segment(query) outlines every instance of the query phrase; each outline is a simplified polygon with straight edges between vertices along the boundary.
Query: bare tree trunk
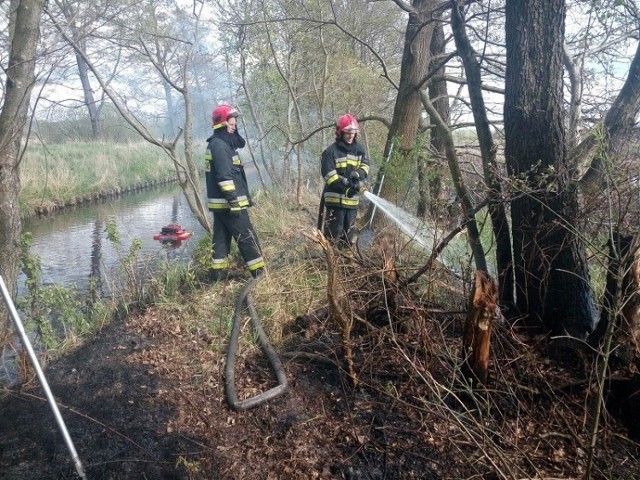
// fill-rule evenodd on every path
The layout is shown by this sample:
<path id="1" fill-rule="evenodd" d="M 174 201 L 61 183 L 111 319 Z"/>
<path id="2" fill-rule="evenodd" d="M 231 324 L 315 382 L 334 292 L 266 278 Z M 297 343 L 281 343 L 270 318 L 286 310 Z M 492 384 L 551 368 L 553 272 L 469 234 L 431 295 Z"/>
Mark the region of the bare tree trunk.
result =
<path id="1" fill-rule="evenodd" d="M 574 163 L 589 157 L 593 157 L 589 168 L 581 180 L 582 186 L 596 186 L 601 184 L 606 172 L 605 160 L 608 154 L 616 152 L 625 141 L 630 130 L 634 127 L 637 116 L 640 111 L 640 42 L 639 42 L 626 79 L 624 84 L 613 104 L 607 113 L 604 120 L 605 134 L 605 146 L 601 145 L 602 141 L 597 133 L 588 136 L 571 154 Z"/>
<path id="2" fill-rule="evenodd" d="M 472 252 L 477 270 L 487 271 L 487 266 L 486 257 L 482 246 L 479 232 L 475 218 L 475 214 L 473 204 L 468 190 L 465 185 L 458 161 L 452 134 L 449 128 L 439 116 L 427 95 L 423 95 L 422 100 L 427 112 L 435 122 L 436 127 L 440 132 L 441 137 L 443 140 L 448 164 L 454 186 L 460 201 L 465 218 L 468 235 L 468 242 Z"/>
<path id="3" fill-rule="evenodd" d="M 452 9 L 452 28 L 458 53 L 462 59 L 467 78 L 471 104 L 482 157 L 484 180 L 487 187 L 490 202 L 488 208 L 492 223 L 493 232 L 496 242 L 496 258 L 498 275 L 499 295 L 499 303 L 512 313 L 515 303 L 513 287 L 514 278 L 511 251 L 511 241 L 507 216 L 504 205 L 501 201 L 501 186 L 497 177 L 496 147 L 493 141 L 482 92 L 482 82 L 480 66 L 475 53 L 466 35 L 465 24 L 461 5 L 456 2 Z"/>
<path id="4" fill-rule="evenodd" d="M 291 188 L 292 183 L 291 174 L 291 154 L 294 152 L 290 141 L 293 131 L 291 118 L 294 111 L 300 137 L 303 137 L 304 127 L 304 122 L 300 104 L 298 100 L 297 83 L 297 79 L 290 73 L 295 71 L 295 60 L 293 56 L 293 51 L 290 51 L 287 57 L 287 68 L 285 69 L 281 64 L 274 45 L 267 22 L 264 27 L 272 54 L 272 57 L 277 70 L 285 84 L 289 93 L 288 98 L 289 102 L 287 120 L 287 136 L 288 138 L 285 150 L 286 154 L 285 175 L 285 185 L 288 192 Z M 302 170 L 302 161 L 298 152 L 296 155 L 296 177 L 295 181 L 296 201 L 299 206 L 300 203 L 300 194 L 302 182 L 301 174 Z M 262 12 L 267 16 L 266 11 Z"/>
<path id="5" fill-rule="evenodd" d="M 578 206 L 575 185 L 570 184 L 570 172 L 567 165 L 563 109 L 563 74 L 562 61 L 565 0 L 549 0 L 545 2 L 529 2 L 525 0 L 506 0 L 506 25 L 507 69 L 504 112 L 505 136 L 505 156 L 510 176 L 525 186 L 522 195 L 511 202 L 512 230 L 515 270 L 517 305 L 531 326 L 542 326 L 550 332 L 584 338 L 593 328 L 597 315 L 590 285 L 584 245 L 577 233 L 575 222 Z"/>
<path id="6" fill-rule="evenodd" d="M 162 81 L 163 86 L 167 108 L 167 120 L 168 136 L 171 137 L 176 134 L 175 119 L 175 108 L 172 95 L 172 91 L 171 87 L 169 83 L 165 81 Z"/>
<path id="7" fill-rule="evenodd" d="M 101 140 L 103 136 L 103 121 L 101 115 L 102 100 L 98 105 L 94 97 L 89 76 L 89 68 L 82 55 L 76 52 L 75 56 L 77 65 L 79 78 L 83 89 L 84 102 L 88 112 L 92 129 L 92 138 L 95 140 Z M 71 32 L 71 36 L 86 55 L 86 33 L 81 31 L 77 26 L 78 22 L 80 21 L 78 7 L 74 8 L 73 2 L 70 2 L 57 0 L 56 2 L 69 26 Z"/>
<path id="8" fill-rule="evenodd" d="M 22 142 L 28 117 L 29 102 L 34 80 L 36 50 L 39 37 L 40 18 L 44 5 L 44 0 L 12 0 L 9 8 L 12 13 L 9 23 L 9 30 L 11 41 L 8 64 L 6 68 L 6 83 L 3 104 L 0 113 L 0 272 L 12 297 L 17 294 L 17 281 L 20 247 L 21 221 L 19 207 L 20 180 L 19 167 L 22 154 Z M 3 346 L 7 343 L 9 336 L 9 317 L 3 301 L 0 305 L 0 341 Z"/>
<path id="9" fill-rule="evenodd" d="M 431 59 L 430 45 L 435 25 L 433 18 L 433 12 L 438 4 L 435 0 L 412 0 L 411 8 L 407 8 L 409 15 L 406 29 L 398 90 L 393 116 L 384 151 L 383 157 L 388 159 L 392 144 L 395 145 L 395 153 L 388 163 L 379 169 L 373 191 L 386 198 L 394 200 L 396 186 L 391 178 L 385 178 L 386 167 L 414 168 L 411 155 L 414 148 L 422 111 L 421 90 Z M 374 210 L 372 205 L 367 213 L 367 218 L 372 218 Z"/>
<path id="10" fill-rule="evenodd" d="M 193 137 L 192 133 L 193 129 L 193 105 L 190 90 L 189 66 L 192 62 L 192 52 L 190 52 L 182 75 L 184 79 L 184 83 L 181 92 L 184 104 L 185 113 L 184 122 L 184 162 L 176 161 L 179 157 L 175 149 L 171 155 L 178 177 L 178 179 L 188 204 L 193 214 L 197 218 L 207 231 L 212 232 L 212 226 L 207 213 L 206 203 L 203 202 L 200 186 L 200 173 L 198 169 L 198 165 L 194 158 Z M 176 139 L 180 137 L 180 131 L 178 131 Z"/>
<path id="11" fill-rule="evenodd" d="M 90 119 L 92 130 L 92 136 L 93 140 L 101 140 L 103 135 L 103 121 L 101 117 L 101 109 L 96 102 L 90 83 L 88 73 L 88 68 L 82 57 L 76 54 L 76 58 L 79 76 L 82 85 L 85 102 Z"/>
<path id="12" fill-rule="evenodd" d="M 441 190 L 441 175 L 438 154 L 444 153 L 444 142 L 438 129 L 431 129 L 430 134 L 431 149 L 434 155 L 426 158 L 419 156 L 418 161 L 418 187 L 419 195 L 417 209 L 417 216 L 422 219 L 430 212 L 435 221 L 437 213 L 436 208 Z M 428 93 L 436 110 L 445 123 L 449 124 L 450 110 L 446 80 L 434 80 L 429 83 Z M 445 37 L 442 24 L 438 23 L 434 29 L 430 47 L 431 53 L 431 59 L 430 72 L 446 75 L 446 69 L 444 65 L 439 71 L 435 70 L 435 64 L 439 56 L 445 52 Z M 435 119 L 431 118 L 430 125 L 436 124 Z"/>
<path id="13" fill-rule="evenodd" d="M 265 132 L 262 121 L 258 116 L 256 110 L 252 92 L 247 81 L 246 74 L 246 61 L 244 56 L 244 52 L 240 50 L 242 85 L 249 108 L 253 122 L 258 131 L 258 145 L 263 165 L 272 183 L 273 184 L 282 187 L 273 168 L 272 162 L 268 161 L 265 151 L 264 143 L 268 141 Z M 255 165 L 259 174 L 261 184 L 265 187 L 264 179 L 252 152 Z M 248 143 L 249 148 L 253 153 L 249 141 Z M 267 151 L 269 149 L 267 144 Z"/>
<path id="14" fill-rule="evenodd" d="M 567 144 L 568 148 L 573 149 L 577 143 L 581 119 L 582 83 L 582 78 L 577 69 L 565 44 L 563 47 L 563 60 L 569 81 L 570 100 L 568 113 Z"/>

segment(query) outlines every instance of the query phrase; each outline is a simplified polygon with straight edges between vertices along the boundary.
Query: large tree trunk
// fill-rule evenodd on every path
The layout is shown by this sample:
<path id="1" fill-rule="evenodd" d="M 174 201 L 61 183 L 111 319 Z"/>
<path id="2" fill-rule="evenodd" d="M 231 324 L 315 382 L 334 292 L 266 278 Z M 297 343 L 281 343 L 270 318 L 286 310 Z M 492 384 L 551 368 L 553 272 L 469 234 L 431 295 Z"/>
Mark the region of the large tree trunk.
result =
<path id="1" fill-rule="evenodd" d="M 426 157 L 419 155 L 417 165 L 419 198 L 417 208 L 417 217 L 424 218 L 429 212 L 433 219 L 437 219 L 437 206 L 442 184 L 439 155 L 444 153 L 444 147 L 445 141 L 438 129 L 432 128 L 430 132 L 430 139 L 432 156 Z M 429 83 L 428 92 L 434 106 L 439 115 L 445 123 L 449 124 L 450 114 L 450 108 L 446 80 L 434 80 Z M 439 22 L 434 29 L 430 47 L 431 55 L 430 73 L 435 70 L 438 57 L 444 54 L 446 44 L 444 30 Z M 446 67 L 442 66 L 438 73 L 444 77 L 446 73 Z M 430 124 L 435 126 L 436 120 L 430 117 Z"/>
<path id="2" fill-rule="evenodd" d="M 12 0 L 9 9 L 12 13 L 9 24 L 9 31 L 11 38 L 11 49 L 9 55 L 9 62 L 6 68 L 6 83 L 4 101 L 0 113 L 0 272 L 11 295 L 15 297 L 17 290 L 18 261 L 20 252 L 19 238 L 21 233 L 21 223 L 18 198 L 20 191 L 19 165 L 22 151 L 22 140 L 27 119 L 31 91 L 34 83 L 35 57 L 39 34 L 40 17 L 44 4 L 44 0 Z M 9 317 L 3 301 L 0 305 L 0 341 L 3 346 L 7 343 L 9 332 Z"/>
<path id="3" fill-rule="evenodd" d="M 509 175 L 523 184 L 523 194 L 511 202 L 513 248 L 514 252 L 517 306 L 526 317 L 529 325 L 543 326 L 550 332 L 584 338 L 592 329 L 596 319 L 596 312 L 590 287 L 584 245 L 575 232 L 575 220 L 578 206 L 575 185 L 570 184 L 570 173 L 567 168 L 563 110 L 563 82 L 562 58 L 565 0 L 549 0 L 545 2 L 530 2 L 526 0 L 506 0 L 506 30 L 507 66 L 504 113 L 505 135 L 505 154 Z"/>
<path id="4" fill-rule="evenodd" d="M 512 314 L 515 303 L 513 288 L 513 266 L 511 252 L 511 241 L 508 224 L 506 210 L 501 200 L 501 186 L 497 177 L 496 147 L 493 140 L 482 92 L 482 80 L 480 66 L 476 58 L 476 54 L 469 41 L 466 33 L 462 7 L 456 2 L 452 9 L 452 28 L 457 49 L 463 62 L 467 78 L 469 94 L 482 157 L 484 180 L 488 188 L 488 196 L 491 201 L 488 208 L 492 223 L 493 232 L 496 242 L 496 259 L 498 274 L 499 302 Z"/>
<path id="5" fill-rule="evenodd" d="M 414 148 L 422 110 L 421 97 L 421 86 L 431 58 L 430 45 L 434 27 L 433 11 L 437 4 L 434 0 L 413 0 L 405 33 L 405 38 L 398 91 L 391 124 L 384 152 L 384 158 L 388 158 L 392 143 L 395 143 L 394 154 L 389 163 L 393 163 L 393 168 L 413 169 L 413 163 L 411 153 Z M 381 168 L 373 191 L 393 201 L 395 197 L 395 186 L 392 178 L 381 181 L 385 173 L 385 169 Z"/>

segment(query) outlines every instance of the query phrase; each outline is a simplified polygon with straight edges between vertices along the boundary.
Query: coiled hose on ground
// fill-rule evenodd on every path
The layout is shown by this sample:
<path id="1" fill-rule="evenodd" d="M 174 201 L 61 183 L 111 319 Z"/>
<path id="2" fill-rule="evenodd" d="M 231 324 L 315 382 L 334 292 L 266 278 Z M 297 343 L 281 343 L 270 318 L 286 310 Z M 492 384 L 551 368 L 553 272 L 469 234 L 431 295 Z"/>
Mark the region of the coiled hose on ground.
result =
<path id="1" fill-rule="evenodd" d="M 251 292 L 262 276 L 248 280 L 237 299 L 235 306 L 232 331 L 226 355 L 225 376 L 225 393 L 227 402 L 234 410 L 246 410 L 260 405 L 283 394 L 288 389 L 288 381 L 281 362 L 263 329 L 251 296 Z M 235 383 L 235 365 L 242 320 L 242 316 L 245 304 L 249 312 L 252 326 L 258 335 L 260 345 L 262 350 L 267 357 L 278 382 L 277 386 L 255 396 L 242 400 L 238 399 Z"/>

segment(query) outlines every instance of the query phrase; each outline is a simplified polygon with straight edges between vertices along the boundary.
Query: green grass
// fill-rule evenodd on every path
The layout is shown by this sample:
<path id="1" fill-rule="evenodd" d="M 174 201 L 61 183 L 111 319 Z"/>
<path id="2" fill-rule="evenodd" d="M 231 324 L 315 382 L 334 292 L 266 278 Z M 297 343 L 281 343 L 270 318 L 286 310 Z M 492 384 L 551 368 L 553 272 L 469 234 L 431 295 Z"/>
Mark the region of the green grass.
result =
<path id="1" fill-rule="evenodd" d="M 21 164 L 21 186 L 20 203 L 22 215 L 29 216 L 41 209 L 48 210 L 57 207 L 76 203 L 87 198 L 95 198 L 103 194 L 123 191 L 135 186 L 150 182 L 167 180 L 175 177 L 174 167 L 170 159 L 158 148 L 142 142 L 138 143 L 122 144 L 95 142 L 71 142 L 63 144 L 46 145 L 38 144 L 30 145 Z"/>

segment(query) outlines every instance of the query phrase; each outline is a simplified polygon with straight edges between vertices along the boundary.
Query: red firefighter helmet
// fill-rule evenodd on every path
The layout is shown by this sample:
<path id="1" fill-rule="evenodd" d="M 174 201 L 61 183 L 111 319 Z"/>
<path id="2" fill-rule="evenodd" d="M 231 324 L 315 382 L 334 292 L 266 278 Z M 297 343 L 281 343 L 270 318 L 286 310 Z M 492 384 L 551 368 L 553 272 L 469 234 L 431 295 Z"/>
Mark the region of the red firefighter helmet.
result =
<path id="1" fill-rule="evenodd" d="M 345 114 L 339 118 L 336 123 L 336 136 L 341 137 L 344 132 L 352 132 L 357 134 L 359 130 L 359 123 L 357 119 L 353 115 L 349 114 Z"/>
<path id="2" fill-rule="evenodd" d="M 228 104 L 220 104 L 213 109 L 212 114 L 212 118 L 213 128 L 216 129 L 227 125 L 228 118 L 238 117 L 239 113 L 237 109 Z"/>

